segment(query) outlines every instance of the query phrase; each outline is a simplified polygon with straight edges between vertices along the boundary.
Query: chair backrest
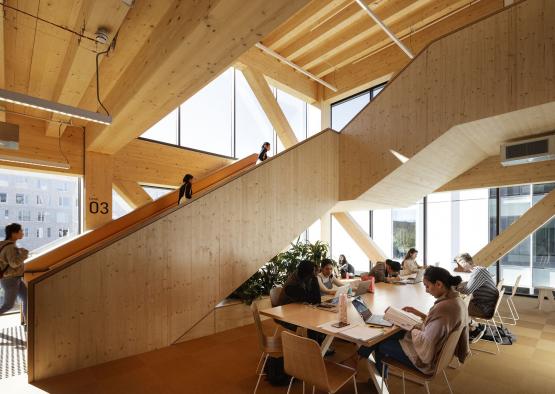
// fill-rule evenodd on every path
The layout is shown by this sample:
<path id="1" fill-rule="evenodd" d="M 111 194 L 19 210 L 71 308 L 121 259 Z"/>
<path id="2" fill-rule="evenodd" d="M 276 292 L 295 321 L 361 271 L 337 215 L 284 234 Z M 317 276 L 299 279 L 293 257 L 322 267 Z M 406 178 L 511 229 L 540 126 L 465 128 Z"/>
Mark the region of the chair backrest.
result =
<path id="1" fill-rule="evenodd" d="M 494 312 L 492 318 L 496 314 L 501 303 L 503 294 L 503 290 L 499 290 L 499 295 L 496 304 Z"/>
<path id="2" fill-rule="evenodd" d="M 286 373 L 296 378 L 316 387 L 321 390 L 328 392 L 330 391 L 327 372 L 321 352 L 320 347 L 317 342 L 309 338 L 301 337 L 286 331 L 282 331 L 282 341 L 284 360 L 284 369 Z"/>
<path id="3" fill-rule="evenodd" d="M 434 372 L 434 376 L 444 370 L 450 363 L 453 358 L 457 345 L 463 330 L 465 328 L 464 324 L 461 324 L 460 327 L 453 331 L 449 335 L 440 352 L 439 359 Z"/>
<path id="4" fill-rule="evenodd" d="M 251 309 L 257 334 L 259 341 L 260 348 L 264 353 L 265 349 L 265 336 L 262 325 L 260 317 L 257 303 L 253 301 L 251 305 Z"/>
<path id="5" fill-rule="evenodd" d="M 500 279 L 497 285 L 498 292 L 499 290 L 503 295 L 503 291 L 504 279 Z"/>
<path id="6" fill-rule="evenodd" d="M 510 296 L 511 298 L 515 295 L 519 285 L 521 279 L 521 275 L 519 274 L 516 278 L 515 282 L 512 289 L 511 296 Z"/>
<path id="7" fill-rule="evenodd" d="M 277 287 L 275 287 L 270 290 L 270 299 L 272 307 L 274 307 L 278 306 L 279 299 L 282 291 L 283 289 L 283 287 L 279 286 Z"/>

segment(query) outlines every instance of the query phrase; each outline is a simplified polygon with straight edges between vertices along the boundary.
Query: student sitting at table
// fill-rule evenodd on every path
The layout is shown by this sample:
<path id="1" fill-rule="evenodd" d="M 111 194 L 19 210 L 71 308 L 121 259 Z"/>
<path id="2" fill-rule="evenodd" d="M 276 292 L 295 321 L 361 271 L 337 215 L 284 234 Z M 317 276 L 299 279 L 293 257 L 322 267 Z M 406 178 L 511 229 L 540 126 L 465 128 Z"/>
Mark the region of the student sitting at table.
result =
<path id="1" fill-rule="evenodd" d="M 456 289 L 461 293 L 467 295 L 472 295 L 468 308 L 468 312 L 470 316 L 488 319 L 494 314 L 495 308 L 499 294 L 495 282 L 486 267 L 480 266 L 475 266 L 472 258 L 468 253 L 460 255 L 458 263 L 462 271 L 471 273 L 468 281 L 460 284 Z M 470 322 L 470 337 L 473 342 L 477 342 L 484 334 L 486 330 L 486 325 L 476 323 L 474 320 Z"/>
<path id="2" fill-rule="evenodd" d="M 384 262 L 377 262 L 368 275 L 374 277 L 376 283 L 381 282 L 394 282 L 400 280 L 399 275 L 400 269 L 401 271 L 401 266 L 399 262 L 388 259 Z"/>
<path id="3" fill-rule="evenodd" d="M 423 323 L 414 327 L 409 331 L 403 331 L 393 335 L 384 341 L 372 347 L 361 347 L 358 352 L 361 357 L 368 358 L 372 352 L 375 352 L 376 367 L 378 373 L 382 374 L 382 358 L 387 357 L 392 358 L 425 374 L 432 374 L 439 359 L 440 352 L 451 333 L 459 328 L 464 327 L 456 348 L 455 355 L 462 364 L 469 352 L 467 324 L 468 316 L 465 305 L 458 293 L 453 287 L 459 285 L 462 279 L 458 276 L 454 277 L 446 269 L 432 266 L 426 269 L 423 281 L 427 292 L 436 298 L 434 305 L 429 311 L 427 315 L 412 307 L 406 307 L 402 309 L 423 319 Z M 384 369 L 385 374 L 384 378 L 387 378 L 387 369 Z"/>
<path id="4" fill-rule="evenodd" d="M 344 285 L 340 280 L 333 275 L 333 261 L 329 259 L 324 259 L 321 263 L 321 268 L 320 272 L 317 276 L 320 291 L 320 295 L 331 295 L 335 294 L 336 290 L 334 286 L 340 287 Z"/>
<path id="5" fill-rule="evenodd" d="M 417 273 L 422 267 L 419 266 L 416 262 L 416 258 L 418 254 L 418 251 L 414 248 L 410 248 L 405 257 L 402 263 L 402 268 L 401 275 L 409 275 Z"/>
<path id="6" fill-rule="evenodd" d="M 315 265 L 311 262 L 307 260 L 303 260 L 299 264 L 295 272 L 290 275 L 283 287 L 278 301 L 278 305 L 285 305 L 291 303 L 302 303 L 319 304 L 321 301 L 320 291 L 315 273 Z"/>
<path id="7" fill-rule="evenodd" d="M 474 265 L 473 264 L 473 260 L 470 254 L 468 253 L 463 253 L 455 257 L 454 262 L 456 263 L 457 267 L 453 268 L 455 272 L 464 272 L 469 273 L 471 272 Z"/>

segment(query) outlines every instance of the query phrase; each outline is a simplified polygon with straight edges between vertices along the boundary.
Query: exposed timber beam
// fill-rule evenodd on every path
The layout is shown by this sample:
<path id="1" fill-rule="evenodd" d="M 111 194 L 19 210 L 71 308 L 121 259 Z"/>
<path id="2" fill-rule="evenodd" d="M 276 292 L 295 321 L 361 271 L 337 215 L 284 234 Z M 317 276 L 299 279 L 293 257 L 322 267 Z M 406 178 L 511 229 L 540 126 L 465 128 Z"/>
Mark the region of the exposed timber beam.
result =
<path id="1" fill-rule="evenodd" d="M 0 87 L 4 88 L 6 86 L 5 81 L 5 58 L 4 35 L 4 10 L 2 6 L 0 9 Z M 0 121 L 5 122 L 6 120 L 5 106 L 0 104 Z"/>
<path id="2" fill-rule="evenodd" d="M 262 74 L 246 66 L 242 71 L 248 83 L 275 130 L 280 140 L 285 147 L 288 148 L 299 142 L 285 115 L 281 109 L 266 80 Z"/>
<path id="3" fill-rule="evenodd" d="M 113 180 L 113 187 L 118 193 L 129 205 L 135 209 L 141 206 L 153 201 L 149 194 L 136 182 L 115 178 Z"/>
<path id="4" fill-rule="evenodd" d="M 316 82 L 296 71 L 278 60 L 267 55 L 257 48 L 252 48 L 241 56 L 236 65 L 239 69 L 246 66 L 260 73 L 264 74 L 270 84 L 307 102 L 312 104 L 318 100 L 318 86 Z"/>
<path id="5" fill-rule="evenodd" d="M 90 50 L 93 48 L 97 51 L 105 51 L 106 47 L 96 47 L 90 42 L 72 34 L 68 41 L 63 66 L 54 92 L 53 101 L 62 103 L 67 105 L 78 106 L 84 93 L 96 74 L 96 54 Z M 125 19 L 127 13 L 130 8 L 120 0 L 108 0 L 100 2 L 82 2 L 76 22 L 76 30 L 83 29 L 88 32 L 94 32 L 101 26 L 106 30 L 109 42 L 111 41 Z M 59 124 L 48 122 L 45 135 L 53 137 L 64 131 L 65 127 L 59 128 Z M 51 120 L 68 122 L 70 117 L 54 114 Z M 103 55 L 98 62 L 102 62 L 107 55 Z"/>
<path id="6" fill-rule="evenodd" d="M 362 60 L 343 67 L 324 79 L 335 84 L 338 89 L 336 93 L 329 91 L 324 91 L 324 100 L 331 102 L 339 100 L 380 82 L 403 69 L 409 62 L 408 58 L 394 46 L 390 46 Z M 487 16 L 503 8 L 503 0 L 480 1 L 451 16 L 442 20 L 423 30 L 412 35 L 411 41 L 414 52 L 418 53 L 433 41 L 455 30 Z"/>
<path id="7" fill-rule="evenodd" d="M 480 163 L 436 190 L 436 192 L 441 192 L 480 188 L 487 188 L 536 183 L 551 182 L 555 182 L 555 161 L 553 160 L 510 166 L 502 166 L 500 156 L 498 155 L 489 157 Z"/>
<path id="8" fill-rule="evenodd" d="M 538 202 L 530 208 L 519 218 L 493 240 L 473 256 L 474 262 L 479 265 L 488 266 L 500 259 L 535 231 L 555 216 L 555 190 L 552 190 Z"/>
<path id="9" fill-rule="evenodd" d="M 334 212 L 333 216 L 341 225 L 353 240 L 366 255 L 368 259 L 374 262 L 379 261 L 385 261 L 386 257 L 384 252 L 379 247 L 368 235 L 348 212 Z"/>
<path id="10" fill-rule="evenodd" d="M 231 65 L 249 48 L 306 4 L 308 0 L 283 0 L 268 2 L 249 2 L 248 6 L 241 0 L 228 0 L 215 3 L 209 0 L 200 0 L 196 2 L 177 2 L 166 14 L 151 35 L 151 40 L 147 41 L 123 74 L 105 100 L 105 105 L 112 111 L 113 123 L 107 127 L 92 125 L 87 129 L 87 149 L 110 154 L 116 152 L 202 88 Z"/>

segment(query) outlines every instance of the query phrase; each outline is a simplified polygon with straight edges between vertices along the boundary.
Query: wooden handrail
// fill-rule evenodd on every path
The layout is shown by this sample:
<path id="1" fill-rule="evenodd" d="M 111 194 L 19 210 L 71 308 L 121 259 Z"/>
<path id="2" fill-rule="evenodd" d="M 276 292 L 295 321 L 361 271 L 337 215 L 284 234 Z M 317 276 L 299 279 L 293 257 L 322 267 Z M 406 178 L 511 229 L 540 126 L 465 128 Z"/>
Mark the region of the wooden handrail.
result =
<path id="1" fill-rule="evenodd" d="M 51 251 L 36 257 L 29 262 L 25 264 L 26 277 L 35 278 L 40 275 L 28 275 L 34 273 L 45 272 L 62 262 L 80 255 L 106 239 L 117 235 L 155 215 L 160 214 L 166 210 L 173 208 L 177 205 L 179 190 L 175 190 L 148 204 L 142 206 L 133 211 L 94 230 L 82 235 Z M 257 159 L 258 154 L 253 154 L 247 157 L 216 171 L 197 181 L 193 182 L 193 195 L 204 191 L 229 177 L 254 165 Z"/>

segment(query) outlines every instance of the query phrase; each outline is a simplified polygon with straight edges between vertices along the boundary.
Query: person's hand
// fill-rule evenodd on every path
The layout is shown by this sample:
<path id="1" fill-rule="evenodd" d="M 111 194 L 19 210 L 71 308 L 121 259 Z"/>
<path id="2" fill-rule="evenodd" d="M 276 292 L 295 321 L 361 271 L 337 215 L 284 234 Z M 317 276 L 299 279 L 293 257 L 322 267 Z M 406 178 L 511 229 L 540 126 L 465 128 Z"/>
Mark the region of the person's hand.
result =
<path id="1" fill-rule="evenodd" d="M 418 310 L 412 307 L 408 306 L 401 309 L 403 310 L 403 311 L 411 313 L 419 317 L 424 318 L 425 316 L 425 314 L 424 314 Z"/>

